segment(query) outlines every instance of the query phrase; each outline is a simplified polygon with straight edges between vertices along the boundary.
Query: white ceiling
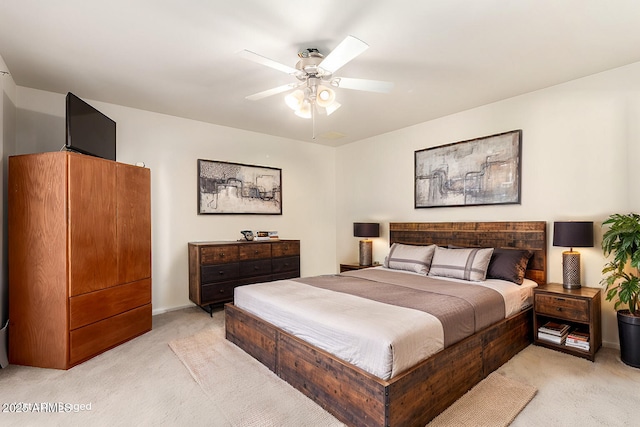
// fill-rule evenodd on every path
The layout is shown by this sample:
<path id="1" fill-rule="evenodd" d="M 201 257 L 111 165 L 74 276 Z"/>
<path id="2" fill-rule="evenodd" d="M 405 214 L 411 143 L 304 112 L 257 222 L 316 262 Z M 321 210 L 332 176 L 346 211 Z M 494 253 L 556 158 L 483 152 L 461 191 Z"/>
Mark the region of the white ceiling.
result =
<path id="1" fill-rule="evenodd" d="M 299 140 L 337 146 L 613 68 L 640 61 L 640 0 L 341 0 L 55 0 L 1 0 L 0 5 L 0 53 L 17 85 L 60 93 L 73 92 L 80 97 Z M 326 54 L 348 35 L 356 36 L 371 45 L 368 50 L 338 71 L 337 76 L 393 81 L 396 85 L 389 95 L 339 89 L 337 95 L 342 107 L 332 115 L 316 118 L 316 140 L 312 141 L 312 122 L 294 115 L 283 102 L 283 93 L 257 101 L 246 100 L 244 96 L 296 81 L 292 76 L 240 58 L 237 53 L 246 48 L 286 65 L 295 66 L 298 50 L 314 47 Z"/>

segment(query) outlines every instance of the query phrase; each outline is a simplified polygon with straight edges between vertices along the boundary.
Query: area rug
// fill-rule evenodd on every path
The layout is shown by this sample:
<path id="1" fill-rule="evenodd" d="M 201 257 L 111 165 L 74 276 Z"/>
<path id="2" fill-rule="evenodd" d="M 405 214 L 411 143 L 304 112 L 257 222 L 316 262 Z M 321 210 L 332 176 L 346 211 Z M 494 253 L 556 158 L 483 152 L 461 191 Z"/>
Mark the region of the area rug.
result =
<path id="1" fill-rule="evenodd" d="M 173 341 L 168 344 L 209 398 L 222 409 L 230 426 L 244 427 L 289 426 L 313 427 L 324 426 L 345 426 L 343 424 L 308 398 L 278 377 L 270 370 L 224 338 L 224 330 L 221 328 L 204 331 L 190 337 Z"/>
<path id="2" fill-rule="evenodd" d="M 223 410 L 229 426 L 245 427 L 282 426 L 318 427 L 345 426 L 341 422 L 236 346 L 225 339 L 223 328 L 214 328 L 189 337 L 169 342 L 170 347 L 211 400 Z M 536 394 L 536 388 L 516 382 L 497 373 L 493 373 L 462 397 L 430 423 L 428 427 L 453 426 L 507 426 Z"/>
<path id="3" fill-rule="evenodd" d="M 490 427 L 508 426 L 533 398 L 537 392 L 536 388 L 530 385 L 514 381 L 497 372 L 493 372 L 428 424 L 428 427 L 463 427 L 467 426 L 479 427 L 483 426 Z"/>

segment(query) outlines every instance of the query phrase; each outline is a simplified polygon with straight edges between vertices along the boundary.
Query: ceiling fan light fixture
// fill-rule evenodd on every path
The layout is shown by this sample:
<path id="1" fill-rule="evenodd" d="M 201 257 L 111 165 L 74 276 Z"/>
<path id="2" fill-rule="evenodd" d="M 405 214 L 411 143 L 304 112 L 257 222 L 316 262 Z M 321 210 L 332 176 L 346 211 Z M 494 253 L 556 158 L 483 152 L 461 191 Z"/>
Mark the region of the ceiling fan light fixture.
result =
<path id="1" fill-rule="evenodd" d="M 295 110 L 295 114 L 300 117 L 308 119 L 312 117 L 312 106 L 311 102 L 307 99 L 304 99 L 301 104 L 299 109 Z"/>
<path id="2" fill-rule="evenodd" d="M 305 98 L 304 93 L 302 90 L 299 89 L 292 92 L 285 96 L 285 102 L 288 107 L 297 112 L 301 108 Z"/>
<path id="3" fill-rule="evenodd" d="M 319 85 L 317 89 L 316 104 L 321 107 L 326 108 L 335 102 L 335 91 L 328 87 L 323 85 Z"/>
<path id="4" fill-rule="evenodd" d="M 327 115 L 331 115 L 334 112 L 339 108 L 341 107 L 341 104 L 337 102 L 333 102 L 332 104 L 326 107 L 326 111 Z"/>

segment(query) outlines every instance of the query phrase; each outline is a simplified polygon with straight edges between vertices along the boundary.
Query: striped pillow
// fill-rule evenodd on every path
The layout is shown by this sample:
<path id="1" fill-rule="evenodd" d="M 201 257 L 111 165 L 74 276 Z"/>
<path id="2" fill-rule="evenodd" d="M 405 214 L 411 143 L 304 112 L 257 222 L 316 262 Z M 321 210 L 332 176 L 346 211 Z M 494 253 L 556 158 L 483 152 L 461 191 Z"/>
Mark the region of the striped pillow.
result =
<path id="1" fill-rule="evenodd" d="M 424 275 L 428 273 L 436 245 L 422 246 L 418 246 L 393 243 L 387 256 L 384 261 L 383 266 L 391 269 L 411 271 Z"/>
<path id="2" fill-rule="evenodd" d="M 449 249 L 440 247 L 436 247 L 433 257 L 429 276 L 449 277 L 473 281 L 485 281 L 487 270 L 494 248 L 475 248 Z"/>

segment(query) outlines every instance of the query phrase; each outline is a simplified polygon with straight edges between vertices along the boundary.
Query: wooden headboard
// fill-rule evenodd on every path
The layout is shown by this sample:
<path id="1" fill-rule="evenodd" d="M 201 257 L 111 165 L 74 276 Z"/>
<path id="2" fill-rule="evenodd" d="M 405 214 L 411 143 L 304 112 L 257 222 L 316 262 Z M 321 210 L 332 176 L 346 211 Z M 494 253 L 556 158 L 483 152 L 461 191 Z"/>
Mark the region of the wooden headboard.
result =
<path id="1" fill-rule="evenodd" d="M 546 268 L 547 254 L 546 221 L 528 221 L 526 222 L 434 222 L 430 223 L 418 222 L 390 223 L 390 244 L 397 243 L 419 245 L 435 244 L 440 246 L 453 245 L 468 247 L 483 247 L 529 249 L 534 253 L 527 267 L 526 277 L 540 284 L 545 284 L 547 275 Z"/>

